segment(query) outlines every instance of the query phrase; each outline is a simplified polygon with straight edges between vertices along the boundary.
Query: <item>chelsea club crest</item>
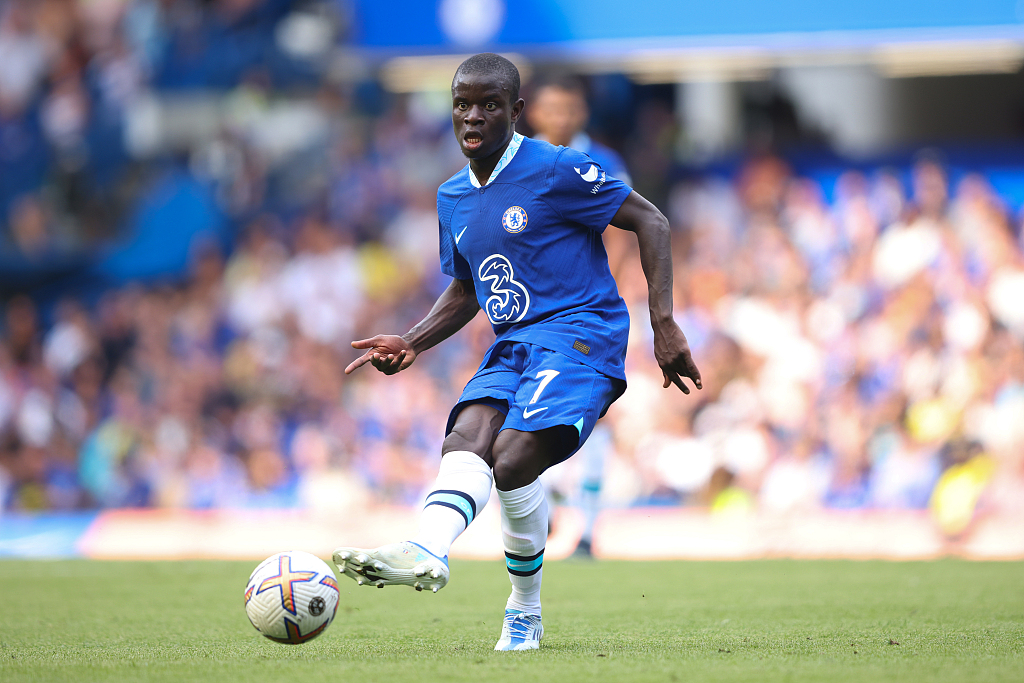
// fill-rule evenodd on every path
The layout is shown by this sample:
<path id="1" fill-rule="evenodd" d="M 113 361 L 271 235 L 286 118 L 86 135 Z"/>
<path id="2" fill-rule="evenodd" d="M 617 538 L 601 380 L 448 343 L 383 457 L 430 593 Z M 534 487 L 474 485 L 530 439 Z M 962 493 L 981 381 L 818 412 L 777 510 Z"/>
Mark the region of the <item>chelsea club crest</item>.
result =
<path id="1" fill-rule="evenodd" d="M 527 214 L 520 206 L 511 206 L 505 212 L 502 218 L 502 225 L 507 232 L 514 234 L 520 233 L 526 227 L 528 220 Z"/>

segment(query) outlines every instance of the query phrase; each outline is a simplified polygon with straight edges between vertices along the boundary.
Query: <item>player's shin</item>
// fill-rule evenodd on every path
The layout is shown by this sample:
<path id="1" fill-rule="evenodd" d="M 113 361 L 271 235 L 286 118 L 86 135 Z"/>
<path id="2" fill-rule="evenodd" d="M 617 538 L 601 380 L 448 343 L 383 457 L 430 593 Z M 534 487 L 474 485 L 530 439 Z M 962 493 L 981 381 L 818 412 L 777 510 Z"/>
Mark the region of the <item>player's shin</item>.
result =
<path id="1" fill-rule="evenodd" d="M 413 540 L 438 557 L 445 557 L 454 541 L 483 509 L 490 496 L 493 478 L 490 468 L 478 455 L 468 451 L 452 451 L 442 457 L 439 473 L 432 490 L 427 497 L 420 519 L 419 531 Z"/>
<path id="2" fill-rule="evenodd" d="M 502 535 L 512 592 L 507 604 L 508 609 L 537 615 L 541 614 L 540 594 L 542 577 L 543 557 L 547 537 L 548 507 L 542 485 L 538 479 L 529 485 L 509 491 L 497 491 L 501 504 L 501 517 Z"/>

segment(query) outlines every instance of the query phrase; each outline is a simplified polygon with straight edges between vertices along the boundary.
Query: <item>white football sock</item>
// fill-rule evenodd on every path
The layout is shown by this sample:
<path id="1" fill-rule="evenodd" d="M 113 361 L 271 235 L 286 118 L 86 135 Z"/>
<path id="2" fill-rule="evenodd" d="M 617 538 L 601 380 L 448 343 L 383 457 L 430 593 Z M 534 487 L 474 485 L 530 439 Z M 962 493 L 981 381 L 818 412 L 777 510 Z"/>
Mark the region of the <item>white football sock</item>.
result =
<path id="1" fill-rule="evenodd" d="M 501 505 L 501 517 L 502 535 L 512 592 L 506 608 L 540 616 L 541 612 L 540 594 L 542 578 L 543 556 L 547 537 L 548 507 L 543 488 L 539 479 L 528 485 L 511 491 L 497 491 Z"/>
<path id="2" fill-rule="evenodd" d="M 442 559 L 447 555 L 453 542 L 468 526 L 483 509 L 490 496 L 493 477 L 490 467 L 477 455 L 468 451 L 452 451 L 443 456 L 436 481 L 431 492 L 427 497 L 420 519 L 419 531 L 413 541 Z"/>

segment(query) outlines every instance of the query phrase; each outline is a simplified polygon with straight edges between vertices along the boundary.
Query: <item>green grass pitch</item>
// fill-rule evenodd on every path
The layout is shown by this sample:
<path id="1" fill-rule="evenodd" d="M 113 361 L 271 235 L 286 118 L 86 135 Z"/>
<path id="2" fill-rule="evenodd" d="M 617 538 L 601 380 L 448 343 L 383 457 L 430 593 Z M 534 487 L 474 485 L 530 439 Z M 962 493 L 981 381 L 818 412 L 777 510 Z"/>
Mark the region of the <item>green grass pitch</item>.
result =
<path id="1" fill-rule="evenodd" d="M 242 604 L 243 585 L 256 562 L 0 562 L 0 681 L 291 681 L 411 681 L 422 683 L 437 681 L 752 681 L 1024 681 L 1024 567 L 1021 563 L 792 561 L 627 563 L 623 562 L 551 562 L 546 565 L 544 594 L 546 635 L 541 652 L 493 653 L 509 583 L 501 563 L 455 561 L 450 585 L 435 596 L 403 587 L 359 588 L 343 578 L 337 619 L 322 637 L 301 646 L 280 645 L 263 638 L 247 623 Z"/>

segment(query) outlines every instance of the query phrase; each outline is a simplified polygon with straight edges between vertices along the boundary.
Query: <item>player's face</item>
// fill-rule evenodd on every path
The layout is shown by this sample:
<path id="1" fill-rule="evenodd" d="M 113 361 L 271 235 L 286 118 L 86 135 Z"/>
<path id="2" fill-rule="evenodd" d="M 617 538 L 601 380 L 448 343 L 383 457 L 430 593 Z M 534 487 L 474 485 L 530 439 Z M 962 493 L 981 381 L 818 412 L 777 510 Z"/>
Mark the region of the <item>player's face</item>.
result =
<path id="1" fill-rule="evenodd" d="M 452 118 L 455 135 L 465 156 L 471 159 L 485 159 L 501 150 L 511 138 L 515 123 L 521 114 L 525 104 L 522 98 L 510 103 L 510 93 L 491 78 L 478 74 L 459 75 L 452 87 L 453 103 Z"/>
<path id="2" fill-rule="evenodd" d="M 541 89 L 531 101 L 531 107 L 528 113 L 530 123 L 535 130 L 553 144 L 568 145 L 574 136 L 585 127 L 588 114 L 586 104 L 578 94 L 554 86 Z"/>

